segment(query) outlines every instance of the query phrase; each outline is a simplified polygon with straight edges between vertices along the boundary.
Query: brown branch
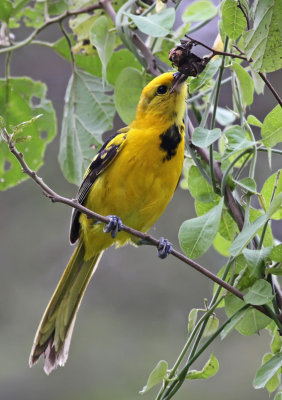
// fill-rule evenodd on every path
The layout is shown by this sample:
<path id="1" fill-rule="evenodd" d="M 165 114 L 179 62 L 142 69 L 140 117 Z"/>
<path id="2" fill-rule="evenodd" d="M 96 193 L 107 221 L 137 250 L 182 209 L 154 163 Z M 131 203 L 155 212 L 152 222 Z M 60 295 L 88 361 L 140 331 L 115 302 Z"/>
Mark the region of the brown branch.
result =
<path id="1" fill-rule="evenodd" d="M 24 173 L 31 177 L 32 180 L 43 189 L 43 193 L 54 203 L 61 203 L 77 209 L 88 217 L 99 221 L 106 224 L 110 222 L 109 217 L 100 215 L 78 203 L 77 199 L 68 199 L 58 194 L 54 191 L 44 182 L 42 178 L 37 175 L 36 172 L 30 169 L 25 160 L 23 154 L 16 149 L 13 139 L 13 135 L 9 135 L 6 128 L 1 128 L 2 135 L 9 148 L 10 152 L 14 155 L 20 164 Z M 172 248 L 171 255 L 177 258 L 193 268 L 213 281 L 223 288 L 242 300 L 244 295 L 236 288 L 219 278 L 219 277 L 196 262 L 177 251 Z M 141 232 L 128 226 L 124 225 L 123 230 L 128 233 L 136 237 L 157 247 L 161 244 L 159 240 L 146 233 Z M 253 306 L 266 315 L 269 316 L 269 315 L 263 306 Z"/>
<path id="2" fill-rule="evenodd" d="M 235 54 L 233 53 L 219 51 L 214 49 L 199 41 L 194 39 L 187 35 L 185 35 L 192 43 L 200 45 L 205 48 L 211 51 L 213 53 L 207 58 L 212 58 L 216 55 L 228 56 L 232 58 L 238 58 L 247 61 L 251 62 L 251 58 L 249 61 L 245 56 Z"/>
<path id="3" fill-rule="evenodd" d="M 262 72 L 258 72 L 259 76 L 262 78 L 266 85 L 272 93 L 282 108 L 282 100 L 277 92 L 270 82 Z"/>
<path id="4" fill-rule="evenodd" d="M 154 76 L 160 75 L 160 71 L 158 70 L 156 60 L 154 56 L 151 51 L 140 38 L 136 33 L 132 33 L 132 40 L 135 45 L 141 52 L 147 64 L 147 66 L 146 71 Z"/>

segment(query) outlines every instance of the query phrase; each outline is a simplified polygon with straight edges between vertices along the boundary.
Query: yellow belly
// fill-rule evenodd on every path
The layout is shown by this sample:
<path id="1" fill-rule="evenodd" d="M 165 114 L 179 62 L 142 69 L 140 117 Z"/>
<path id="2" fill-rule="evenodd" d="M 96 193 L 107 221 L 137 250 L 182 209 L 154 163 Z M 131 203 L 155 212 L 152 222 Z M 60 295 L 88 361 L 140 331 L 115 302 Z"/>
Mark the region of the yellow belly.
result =
<path id="1" fill-rule="evenodd" d="M 102 215 L 116 215 L 120 217 L 124 224 L 144 232 L 148 231 L 164 211 L 172 197 L 181 174 L 184 154 L 184 138 L 180 143 L 174 156 L 169 160 L 164 160 L 166 153 L 159 148 L 159 134 L 153 134 L 147 131 L 145 135 L 128 135 L 124 147 L 114 160 L 95 182 L 87 198 L 85 206 Z M 120 232 L 114 240 L 110 235 L 103 232 L 103 225 L 87 218 L 82 214 L 80 218 L 85 245 L 86 259 L 90 258 L 98 252 L 110 246 L 114 243 L 119 247 L 131 239 L 130 235 L 125 232 Z"/>

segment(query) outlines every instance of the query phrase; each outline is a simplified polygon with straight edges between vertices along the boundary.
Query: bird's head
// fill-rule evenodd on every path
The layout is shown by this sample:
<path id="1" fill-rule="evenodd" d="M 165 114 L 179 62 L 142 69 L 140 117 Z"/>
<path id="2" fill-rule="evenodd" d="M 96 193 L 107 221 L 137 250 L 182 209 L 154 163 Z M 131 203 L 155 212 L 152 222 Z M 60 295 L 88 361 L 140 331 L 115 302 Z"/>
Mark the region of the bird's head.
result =
<path id="1" fill-rule="evenodd" d="M 169 125 L 173 122 L 181 124 L 184 116 L 185 106 L 185 102 L 187 95 L 187 88 L 186 84 L 179 75 L 179 73 L 167 72 L 155 78 L 148 84 L 144 87 L 137 108 L 135 122 L 142 120 L 144 124 L 149 124 L 160 123 Z"/>

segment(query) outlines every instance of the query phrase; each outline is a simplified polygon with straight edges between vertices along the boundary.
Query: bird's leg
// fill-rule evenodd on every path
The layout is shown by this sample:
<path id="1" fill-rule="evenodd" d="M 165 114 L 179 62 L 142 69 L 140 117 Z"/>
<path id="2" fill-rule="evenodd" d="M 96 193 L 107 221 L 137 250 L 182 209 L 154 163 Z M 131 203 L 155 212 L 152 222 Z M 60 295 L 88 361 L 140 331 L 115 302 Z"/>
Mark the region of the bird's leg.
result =
<path id="1" fill-rule="evenodd" d="M 124 225 L 122 222 L 122 220 L 118 217 L 114 215 L 108 215 L 110 216 L 106 216 L 110 219 L 110 222 L 106 225 L 105 226 L 103 230 L 106 233 L 111 233 L 111 237 L 114 238 L 116 237 L 117 233 L 123 229 Z"/>
<path id="2" fill-rule="evenodd" d="M 158 257 L 162 259 L 166 258 L 171 252 L 172 250 L 172 244 L 166 239 L 162 237 L 161 237 L 159 242 L 160 242 L 157 248 L 158 250 Z M 140 239 L 142 240 L 138 241 L 138 245 L 153 245 L 153 244 L 145 239 Z"/>

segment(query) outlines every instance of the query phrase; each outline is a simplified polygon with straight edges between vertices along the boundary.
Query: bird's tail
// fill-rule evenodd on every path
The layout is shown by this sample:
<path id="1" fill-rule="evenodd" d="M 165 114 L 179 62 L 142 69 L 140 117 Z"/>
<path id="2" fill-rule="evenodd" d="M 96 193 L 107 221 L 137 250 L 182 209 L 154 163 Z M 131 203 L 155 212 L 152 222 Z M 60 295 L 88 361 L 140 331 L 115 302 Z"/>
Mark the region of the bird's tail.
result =
<path id="1" fill-rule="evenodd" d="M 29 365 L 32 366 L 36 363 L 42 354 L 44 354 L 44 371 L 48 374 L 59 365 L 63 366 L 67 360 L 70 343 L 77 313 L 83 296 L 89 282 L 99 263 L 102 253 L 102 251 L 89 260 L 84 261 L 84 246 L 81 239 L 80 240 L 64 272 L 52 297 L 44 313 L 36 334 L 30 356 Z"/>

